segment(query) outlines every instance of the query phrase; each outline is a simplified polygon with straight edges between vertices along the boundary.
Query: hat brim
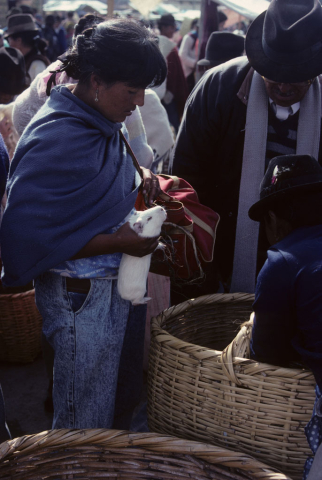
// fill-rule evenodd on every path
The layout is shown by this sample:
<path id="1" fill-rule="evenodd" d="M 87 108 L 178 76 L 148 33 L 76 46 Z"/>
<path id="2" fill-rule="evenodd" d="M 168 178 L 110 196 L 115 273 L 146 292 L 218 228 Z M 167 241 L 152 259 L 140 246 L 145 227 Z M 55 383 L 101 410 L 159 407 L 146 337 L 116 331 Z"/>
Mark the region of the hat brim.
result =
<path id="1" fill-rule="evenodd" d="M 18 34 L 24 32 L 32 31 L 33 32 L 39 31 L 40 30 L 36 27 L 37 28 L 29 28 L 27 25 L 27 28 L 20 27 L 16 29 L 14 27 L 11 29 L 6 31 L 4 35 L 5 40 L 6 39 L 11 35 Z"/>
<path id="2" fill-rule="evenodd" d="M 302 185 L 295 186 L 288 189 L 285 189 L 279 192 L 275 192 L 260 200 L 251 206 L 248 212 L 250 219 L 257 221 L 261 221 L 266 212 L 275 204 L 284 202 L 285 200 L 290 198 L 296 196 L 310 192 L 322 191 L 322 181 L 319 182 Z"/>
<path id="3" fill-rule="evenodd" d="M 240 56 L 242 55 L 236 55 L 234 56 L 230 56 L 222 59 L 214 60 L 209 60 L 205 58 L 198 61 L 197 64 L 197 65 L 201 66 L 205 66 L 214 67 L 220 65 Z"/>
<path id="4" fill-rule="evenodd" d="M 262 38 L 263 28 L 266 11 L 265 11 L 256 18 L 250 26 L 246 36 L 245 45 L 246 54 L 251 65 L 260 75 L 277 82 L 284 83 L 293 83 L 305 81 L 314 78 L 322 73 L 322 50 L 307 62 L 296 65 L 287 65 L 284 63 L 275 62 L 268 58 L 264 52 L 262 45 Z"/>
<path id="5" fill-rule="evenodd" d="M 215 62 L 208 60 L 204 58 L 204 59 L 199 60 L 197 63 L 198 66 L 205 66 L 209 67 L 218 65 L 218 62 Z"/>

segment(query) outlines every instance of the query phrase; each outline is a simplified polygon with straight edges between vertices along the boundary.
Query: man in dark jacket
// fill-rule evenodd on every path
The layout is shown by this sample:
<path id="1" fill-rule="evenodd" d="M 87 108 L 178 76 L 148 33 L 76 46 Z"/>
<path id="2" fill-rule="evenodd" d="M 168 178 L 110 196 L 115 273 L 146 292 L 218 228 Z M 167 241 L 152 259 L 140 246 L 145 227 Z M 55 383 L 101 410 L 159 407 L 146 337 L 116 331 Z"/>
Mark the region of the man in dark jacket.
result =
<path id="1" fill-rule="evenodd" d="M 281 154 L 308 153 L 322 161 L 320 149 L 321 119 L 321 91 L 318 77 L 322 72 L 322 9 L 318 0 L 286 0 L 282 2 L 272 0 L 267 10 L 254 20 L 246 36 L 246 53 L 248 58 L 238 58 L 210 70 L 204 75 L 188 99 L 172 162 L 172 173 L 186 179 L 196 188 L 201 202 L 216 210 L 221 216 L 216 243 L 213 270 L 219 278 L 226 291 L 254 292 L 256 276 L 264 261 L 267 246 L 258 229 L 253 227 L 247 217 L 248 209 L 258 198 L 258 185 L 271 158 Z M 214 292 L 218 286 L 205 283 L 202 293 Z"/>

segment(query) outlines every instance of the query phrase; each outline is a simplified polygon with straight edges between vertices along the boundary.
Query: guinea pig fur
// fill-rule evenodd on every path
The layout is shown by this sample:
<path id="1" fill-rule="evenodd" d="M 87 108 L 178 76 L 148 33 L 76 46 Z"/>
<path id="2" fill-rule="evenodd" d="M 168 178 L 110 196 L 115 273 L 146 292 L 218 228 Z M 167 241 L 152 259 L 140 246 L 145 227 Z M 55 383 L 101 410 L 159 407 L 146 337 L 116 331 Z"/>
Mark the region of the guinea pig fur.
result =
<path id="1" fill-rule="evenodd" d="M 133 305 L 144 304 L 148 302 L 151 298 L 145 296 L 147 284 L 147 278 L 150 266 L 151 258 L 151 254 L 141 257 L 134 257 L 123 253 L 119 269 L 118 280 L 118 291 L 122 299 L 131 301 Z M 130 217 L 129 222 L 131 227 L 139 236 L 146 237 L 155 237 L 160 235 L 162 225 L 167 216 L 165 211 L 160 205 L 144 211 L 137 212 Z"/>

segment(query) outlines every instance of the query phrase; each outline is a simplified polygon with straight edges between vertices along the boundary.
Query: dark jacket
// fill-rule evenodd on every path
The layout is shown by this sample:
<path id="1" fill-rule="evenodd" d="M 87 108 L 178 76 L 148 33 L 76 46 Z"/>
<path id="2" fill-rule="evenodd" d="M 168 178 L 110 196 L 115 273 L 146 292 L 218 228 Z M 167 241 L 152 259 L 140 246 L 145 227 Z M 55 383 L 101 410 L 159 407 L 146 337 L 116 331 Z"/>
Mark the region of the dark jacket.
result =
<path id="1" fill-rule="evenodd" d="M 320 389 L 322 388 L 322 245 L 322 225 L 297 228 L 281 241 L 270 248 L 268 252 L 268 258 L 258 277 L 254 305 L 255 319 L 252 333 L 251 352 L 251 357 L 262 362 L 283 366 L 287 366 L 292 362 L 301 361 L 312 370 Z"/>
<path id="2" fill-rule="evenodd" d="M 182 177 L 188 181 L 197 190 L 201 202 L 218 212 L 221 218 L 218 228 L 215 249 L 215 259 L 223 280 L 227 281 L 232 271 L 240 183 L 245 133 L 247 103 L 251 77 L 251 67 L 246 57 L 240 57 L 209 70 L 201 79 L 188 99 L 181 127 L 178 135 L 171 168 L 172 174 Z M 258 272 L 265 260 L 265 254 L 268 247 L 263 235 L 260 234 L 261 247 L 259 251 Z M 320 150 L 320 164 L 322 159 Z"/>

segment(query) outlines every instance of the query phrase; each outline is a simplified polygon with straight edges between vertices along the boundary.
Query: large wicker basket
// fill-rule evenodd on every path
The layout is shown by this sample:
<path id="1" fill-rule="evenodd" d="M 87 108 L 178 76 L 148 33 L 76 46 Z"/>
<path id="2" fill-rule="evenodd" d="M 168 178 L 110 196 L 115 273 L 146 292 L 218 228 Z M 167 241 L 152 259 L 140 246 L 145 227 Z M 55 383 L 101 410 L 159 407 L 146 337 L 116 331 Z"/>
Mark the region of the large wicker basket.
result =
<path id="1" fill-rule="evenodd" d="M 0 361 L 28 363 L 33 361 L 41 351 L 41 339 L 42 319 L 35 303 L 35 290 L 30 290 L 22 293 L 10 294 L 0 294 Z"/>
<path id="2" fill-rule="evenodd" d="M 97 429 L 98 430 L 56 430 L 19 438 L 0 444 L 0 479 L 5 480 L 32 480 L 57 479 L 91 480 L 95 478 L 121 478 L 125 480 L 141 479 L 162 480 L 187 479 L 202 480 L 212 479 L 221 480 L 241 480 L 245 479 L 276 480 L 290 480 L 290 478 L 246 455 L 205 444 L 183 440 L 173 437 L 148 433 L 130 433 L 121 431 Z"/>
<path id="3" fill-rule="evenodd" d="M 306 457 L 311 453 L 304 434 L 304 427 L 311 417 L 315 395 L 314 391 L 315 381 L 312 373 L 306 370 L 282 368 L 253 361 L 233 355 L 231 348 L 222 351 L 235 337 L 242 323 L 248 320 L 254 296 L 246 294 L 215 294 L 188 301 L 165 311 L 152 320 L 148 381 L 148 412 L 149 426 L 152 431 L 171 434 L 188 439 L 199 440 L 245 452 L 287 473 L 295 479 L 301 479 Z M 235 342 L 236 350 L 246 352 L 240 342 Z"/>

